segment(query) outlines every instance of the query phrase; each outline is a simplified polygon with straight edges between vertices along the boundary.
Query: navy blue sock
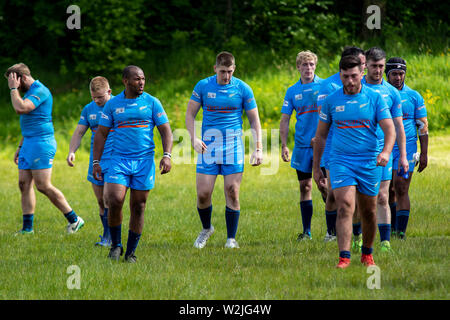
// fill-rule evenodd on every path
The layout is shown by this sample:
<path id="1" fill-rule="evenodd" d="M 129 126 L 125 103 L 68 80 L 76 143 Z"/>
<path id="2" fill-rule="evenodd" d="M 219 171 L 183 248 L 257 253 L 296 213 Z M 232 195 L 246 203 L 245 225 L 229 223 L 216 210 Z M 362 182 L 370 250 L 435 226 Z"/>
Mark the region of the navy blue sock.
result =
<path id="1" fill-rule="evenodd" d="M 378 224 L 378 227 L 380 235 L 380 241 L 386 241 L 384 240 L 390 241 L 391 227 L 391 225 L 389 224 Z"/>
<path id="2" fill-rule="evenodd" d="M 203 209 L 197 208 L 200 218 L 202 225 L 204 229 L 208 229 L 211 228 L 211 222 L 212 208 L 212 204 L 211 206 Z"/>
<path id="3" fill-rule="evenodd" d="M 128 235 L 127 246 L 125 256 L 127 256 L 135 252 L 141 236 L 141 234 L 134 233 L 134 232 L 130 230 L 128 231 Z"/>
<path id="4" fill-rule="evenodd" d="M 351 254 L 350 251 L 340 251 L 339 256 L 341 258 L 346 258 L 350 259 L 351 258 Z"/>
<path id="5" fill-rule="evenodd" d="M 75 223 L 77 221 L 78 217 L 74 211 L 72 209 L 72 211 L 65 214 L 64 215 L 68 222 L 71 223 Z"/>
<path id="6" fill-rule="evenodd" d="M 23 217 L 23 226 L 22 230 L 26 231 L 30 231 L 34 229 L 33 228 L 34 214 L 32 213 L 30 214 L 24 214 Z"/>
<path id="7" fill-rule="evenodd" d="M 367 254 L 372 254 L 373 250 L 373 248 L 369 248 L 362 246 L 361 250 L 362 254 L 369 255 Z"/>
<path id="8" fill-rule="evenodd" d="M 231 209 L 228 207 L 226 207 L 225 216 L 226 220 L 227 232 L 227 238 L 235 238 L 235 236 L 237 232 L 239 218 L 240 214 L 240 210 L 235 210 Z"/>
<path id="9" fill-rule="evenodd" d="M 111 238 L 111 245 L 114 249 L 114 247 L 122 246 L 121 239 L 121 224 L 113 227 L 109 226 Z"/>
<path id="10" fill-rule="evenodd" d="M 305 233 L 311 233 L 311 221 L 313 213 L 313 207 L 312 200 L 306 200 L 300 202 L 301 215 L 302 217 L 303 231 Z"/>
<path id="11" fill-rule="evenodd" d="M 396 211 L 397 203 L 395 202 L 390 204 L 389 204 L 391 212 L 391 227 L 392 231 L 396 232 Z"/>
<path id="12" fill-rule="evenodd" d="M 326 217 L 327 230 L 328 234 L 335 235 L 336 235 L 336 224 L 337 212 L 336 210 L 332 211 L 327 211 L 326 209 L 325 213 Z"/>
<path id="13" fill-rule="evenodd" d="M 357 236 L 361 234 L 362 233 L 361 224 L 362 223 L 355 223 L 357 224 L 353 224 L 353 235 Z"/>
<path id="14" fill-rule="evenodd" d="M 104 211 L 103 216 L 100 216 L 102 222 L 103 228 L 103 238 L 108 239 L 112 238 L 111 237 L 108 222 L 108 208 L 105 208 Z"/>
<path id="15" fill-rule="evenodd" d="M 407 226 L 410 212 L 409 210 L 399 210 L 401 211 L 397 211 L 397 222 L 396 229 L 397 231 L 405 233 L 406 231 Z"/>

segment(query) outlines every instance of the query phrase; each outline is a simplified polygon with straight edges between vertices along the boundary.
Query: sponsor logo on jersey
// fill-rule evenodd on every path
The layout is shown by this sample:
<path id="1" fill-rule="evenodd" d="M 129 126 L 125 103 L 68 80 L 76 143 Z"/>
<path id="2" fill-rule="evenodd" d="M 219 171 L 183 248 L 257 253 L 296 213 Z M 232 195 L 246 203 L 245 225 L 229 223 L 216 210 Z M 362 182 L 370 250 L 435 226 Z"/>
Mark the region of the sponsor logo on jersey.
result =
<path id="1" fill-rule="evenodd" d="M 139 110 L 143 110 L 143 109 L 147 108 L 147 105 L 143 106 L 142 105 L 139 109 Z"/>
<path id="2" fill-rule="evenodd" d="M 327 96 L 327 94 L 320 94 L 322 95 L 318 95 L 317 100 L 319 101 L 324 100 Z"/>
<path id="3" fill-rule="evenodd" d="M 135 106 L 139 105 L 136 103 L 132 103 L 134 104 L 127 104 L 127 106 Z"/>
<path id="4" fill-rule="evenodd" d="M 125 108 L 121 107 L 123 108 L 116 108 L 115 111 L 116 114 L 124 113 L 125 112 Z"/>
<path id="5" fill-rule="evenodd" d="M 363 104 L 362 104 L 358 107 L 361 108 L 362 108 L 366 106 L 367 105 L 369 104 L 367 103 Z"/>
<path id="6" fill-rule="evenodd" d="M 298 94 L 296 95 L 295 96 L 295 100 L 302 100 L 302 94 Z"/>
<path id="7" fill-rule="evenodd" d="M 95 114 L 90 114 L 89 116 L 89 120 L 96 120 L 97 119 L 97 115 Z"/>
<path id="8" fill-rule="evenodd" d="M 208 92 L 207 94 L 207 98 L 216 98 L 216 93 L 214 92 Z"/>
<path id="9" fill-rule="evenodd" d="M 341 112 L 345 111 L 345 106 L 343 105 L 339 106 L 336 106 L 336 112 Z"/>

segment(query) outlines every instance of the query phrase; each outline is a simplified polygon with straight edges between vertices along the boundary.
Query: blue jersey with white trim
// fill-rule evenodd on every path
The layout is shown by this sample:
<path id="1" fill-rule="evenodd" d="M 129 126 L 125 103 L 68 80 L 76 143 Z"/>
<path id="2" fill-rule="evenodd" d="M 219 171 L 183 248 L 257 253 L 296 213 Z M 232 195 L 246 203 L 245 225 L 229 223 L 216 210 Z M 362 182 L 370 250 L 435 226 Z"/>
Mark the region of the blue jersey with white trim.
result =
<path id="1" fill-rule="evenodd" d="M 35 105 L 35 109 L 28 113 L 20 115 L 20 123 L 22 135 L 24 137 L 30 137 L 54 135 L 54 129 L 52 121 L 52 111 L 53 99 L 49 89 L 42 84 L 39 80 L 35 80 L 23 97 L 23 100 L 28 99 Z"/>
<path id="2" fill-rule="evenodd" d="M 401 98 L 399 93 L 397 89 L 383 79 L 381 84 L 369 84 L 366 80 L 366 76 L 364 76 L 361 82 L 382 95 L 383 98 L 390 110 L 392 118 L 402 117 L 402 107 Z M 380 150 L 384 147 L 384 134 L 381 128 L 378 125 L 377 132 L 377 136 L 380 148 Z"/>
<path id="3" fill-rule="evenodd" d="M 153 139 L 153 130 L 155 126 L 159 126 L 169 122 L 168 118 L 159 100 L 145 92 L 134 99 L 127 99 L 123 90 L 121 93 L 108 101 L 103 108 L 103 113 L 98 124 L 114 130 L 112 158 L 141 159 L 146 159 L 153 158 L 155 145 Z"/>
<path id="4" fill-rule="evenodd" d="M 350 160 L 354 159 L 363 160 L 375 160 L 379 152 L 376 133 L 378 124 L 381 120 L 391 118 L 389 108 L 386 104 L 381 95 L 365 85 L 362 85 L 361 91 L 353 95 L 344 94 L 344 90 L 340 89 L 329 95 L 324 102 L 319 117 L 322 122 L 329 123 L 333 128 L 333 136 L 331 148 L 331 158 L 335 157 L 339 157 Z"/>
<path id="5" fill-rule="evenodd" d="M 322 79 L 315 75 L 313 81 L 307 84 L 302 84 L 301 79 L 296 83 L 287 89 L 282 108 L 280 113 L 291 115 L 295 109 L 296 114 L 295 137 L 295 147 L 311 147 L 311 140 L 315 135 L 318 122 L 318 112 L 317 99 L 322 81 Z"/>
<path id="6" fill-rule="evenodd" d="M 92 156 L 94 138 L 95 134 L 98 128 L 98 126 L 102 113 L 104 106 L 99 106 L 93 101 L 92 101 L 84 107 L 81 113 L 80 118 L 78 124 L 86 126 L 90 128 L 91 132 L 91 144 L 90 151 Z M 111 129 L 108 136 L 104 146 L 104 150 L 102 155 L 102 159 L 108 159 L 111 157 L 113 140 L 114 131 L 115 130 Z M 115 96 L 111 95 L 111 99 Z"/>

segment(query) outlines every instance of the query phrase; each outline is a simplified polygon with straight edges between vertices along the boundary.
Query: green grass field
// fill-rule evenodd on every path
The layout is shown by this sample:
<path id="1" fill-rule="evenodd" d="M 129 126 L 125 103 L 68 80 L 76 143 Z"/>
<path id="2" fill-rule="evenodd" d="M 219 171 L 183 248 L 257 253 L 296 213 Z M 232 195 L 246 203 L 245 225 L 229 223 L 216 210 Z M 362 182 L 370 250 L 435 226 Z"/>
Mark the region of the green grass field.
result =
<path id="1" fill-rule="evenodd" d="M 62 159 L 54 162 L 53 183 L 64 192 L 71 205 L 87 223 L 77 234 L 69 235 L 65 233 L 66 220 L 44 196 L 37 194 L 37 207 L 35 221 L 35 234 L 31 236 L 14 236 L 14 232 L 21 228 L 20 194 L 17 185 L 17 169 L 11 160 L 1 160 L 0 202 L 2 225 L 0 229 L 1 258 L 0 263 L 0 299 L 154 299 L 159 300 L 200 299 L 229 300 L 240 299 L 273 300 L 304 299 L 449 299 L 450 271 L 449 251 L 450 243 L 449 205 L 450 179 L 449 173 L 450 137 L 441 135 L 430 139 L 429 166 L 422 174 L 415 173 L 410 192 L 412 209 L 407 241 L 392 240 L 393 253 L 380 253 L 378 238 L 374 250 L 375 260 L 381 271 L 381 289 L 368 289 L 366 282 L 370 275 L 359 262 L 359 254 L 353 254 L 352 265 L 345 270 L 335 270 L 338 253 L 336 243 L 322 243 L 325 232 L 324 205 L 315 186 L 313 191 L 314 213 L 312 224 L 313 241 L 299 244 L 295 239 L 301 227 L 299 208 L 299 190 L 295 172 L 286 164 L 282 162 L 276 175 L 261 175 L 261 168 L 246 167 L 241 188 L 241 217 L 237 236 L 241 249 L 229 250 L 223 248 L 226 238 L 224 211 L 223 180 L 218 178 L 213 199 L 213 223 L 217 230 L 203 250 L 193 249 L 193 243 L 201 227 L 196 210 L 195 181 L 195 166 L 175 164 L 170 175 L 158 176 L 155 189 L 150 193 L 144 230 L 137 252 L 138 264 L 114 263 L 106 258 L 109 249 L 93 247 L 102 230 L 95 199 L 89 183 L 85 179 L 87 167 L 87 156 L 81 153 L 75 168 L 69 168 Z M 70 266 L 78 266 L 80 271 L 80 289 L 69 289 L 67 283 L 71 276 Z M 129 210 L 125 204 L 122 234 L 124 243 L 127 237 Z M 65 155 L 66 150 L 60 148 L 58 153 Z"/>

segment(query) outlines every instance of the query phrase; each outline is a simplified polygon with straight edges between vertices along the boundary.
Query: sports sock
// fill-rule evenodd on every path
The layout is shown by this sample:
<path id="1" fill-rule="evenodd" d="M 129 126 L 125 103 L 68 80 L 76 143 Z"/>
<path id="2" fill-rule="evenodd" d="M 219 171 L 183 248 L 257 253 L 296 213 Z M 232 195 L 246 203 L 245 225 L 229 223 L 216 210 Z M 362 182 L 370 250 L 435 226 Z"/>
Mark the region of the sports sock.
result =
<path id="1" fill-rule="evenodd" d="M 127 256 L 134 252 L 135 252 L 141 236 L 141 234 L 134 233 L 133 231 L 129 230 L 128 233 L 127 247 L 126 251 L 125 256 Z"/>
<path id="2" fill-rule="evenodd" d="M 208 207 L 203 209 L 197 208 L 202 225 L 204 229 L 208 229 L 211 228 L 211 221 L 212 209 L 212 205 Z"/>
<path id="3" fill-rule="evenodd" d="M 75 223 L 78 219 L 78 217 L 74 211 L 73 210 L 65 214 L 64 215 L 68 222 L 72 224 L 73 223 Z"/>
<path id="4" fill-rule="evenodd" d="M 353 235 L 357 236 L 361 234 L 362 233 L 361 224 L 362 223 L 355 223 L 357 224 L 353 224 Z"/>
<path id="5" fill-rule="evenodd" d="M 122 246 L 121 239 L 121 224 L 113 227 L 109 226 L 111 238 L 111 245 L 114 249 L 114 247 Z"/>
<path id="6" fill-rule="evenodd" d="M 380 235 L 380 241 L 386 241 L 384 240 L 390 241 L 391 225 L 392 224 L 378 224 L 378 227 Z"/>
<path id="7" fill-rule="evenodd" d="M 405 233 L 406 231 L 409 218 L 410 211 L 408 210 L 401 210 L 397 211 L 397 222 L 396 229 L 397 231 Z"/>
<path id="8" fill-rule="evenodd" d="M 240 214 L 240 210 L 234 210 L 226 206 L 225 214 L 227 231 L 227 238 L 235 238 L 235 236 L 237 232 L 239 218 Z"/>
<path id="9" fill-rule="evenodd" d="M 327 230 L 328 234 L 335 235 L 336 235 L 336 224 L 337 212 L 336 210 L 332 211 L 327 211 L 326 209 L 325 214 L 326 218 Z"/>
<path id="10" fill-rule="evenodd" d="M 362 246 L 361 251 L 361 253 L 367 255 L 372 254 L 373 250 L 373 248 L 369 248 Z"/>
<path id="11" fill-rule="evenodd" d="M 346 258 L 350 259 L 351 258 L 351 254 L 350 251 L 340 251 L 339 256 L 341 258 Z"/>
<path id="12" fill-rule="evenodd" d="M 24 214 L 23 217 L 23 226 L 22 230 L 25 231 L 29 231 L 33 230 L 33 228 L 34 214 L 32 213 L 30 214 Z"/>
<path id="13" fill-rule="evenodd" d="M 396 211 L 397 203 L 395 202 L 390 204 L 389 204 L 391 212 L 391 227 L 392 231 L 396 232 Z"/>
<path id="14" fill-rule="evenodd" d="M 102 216 L 100 216 L 102 222 L 103 228 L 103 238 L 108 239 L 112 238 L 111 237 L 108 222 L 108 208 L 105 208 Z"/>
<path id="15" fill-rule="evenodd" d="M 303 229 L 303 233 L 307 233 L 310 234 L 311 232 L 311 223 L 313 212 L 313 207 L 312 200 L 306 200 L 300 202 L 301 215 L 302 219 Z"/>

